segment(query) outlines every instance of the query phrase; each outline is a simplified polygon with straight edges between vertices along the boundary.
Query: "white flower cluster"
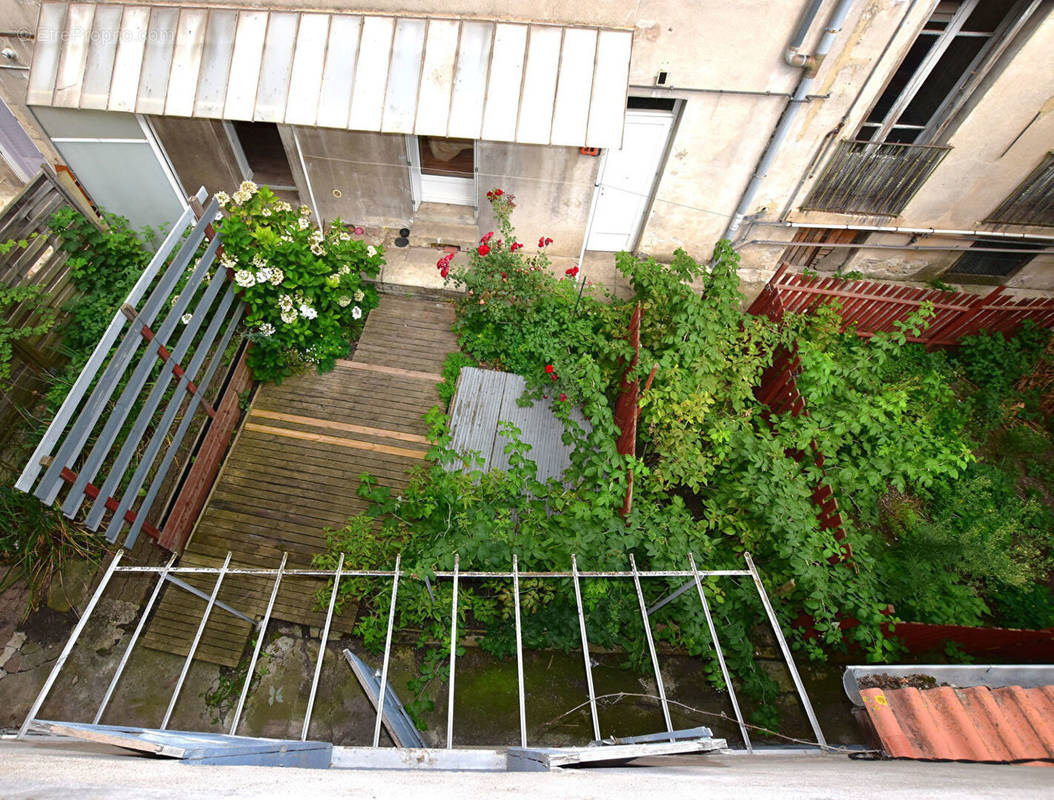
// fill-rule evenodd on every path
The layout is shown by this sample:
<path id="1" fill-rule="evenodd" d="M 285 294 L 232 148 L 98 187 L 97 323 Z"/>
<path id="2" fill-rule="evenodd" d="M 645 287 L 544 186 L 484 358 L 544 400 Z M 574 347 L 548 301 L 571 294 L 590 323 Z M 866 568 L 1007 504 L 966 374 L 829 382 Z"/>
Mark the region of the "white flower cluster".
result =
<path id="1" fill-rule="evenodd" d="M 217 201 L 220 208 L 224 208 L 229 203 L 231 198 L 227 193 L 220 191 L 215 194 L 215 198 Z"/>
<path id="2" fill-rule="evenodd" d="M 257 283 L 257 278 L 251 271 L 242 269 L 244 270 L 236 270 L 234 277 L 235 283 L 242 288 L 250 288 Z"/>
<path id="3" fill-rule="evenodd" d="M 238 267 L 238 263 L 236 259 L 225 252 L 224 252 L 220 259 L 221 265 L 226 268 L 231 269 L 235 269 Z"/>
<path id="4" fill-rule="evenodd" d="M 364 294 L 362 290 L 356 290 L 354 293 L 354 298 L 356 302 L 361 302 L 364 298 Z"/>
<path id="5" fill-rule="evenodd" d="M 298 308 L 300 315 L 306 319 L 315 319 L 318 315 L 317 311 L 313 308 L 305 303 L 300 303 Z"/>
<path id="6" fill-rule="evenodd" d="M 338 235 L 338 239 L 343 242 L 351 240 L 351 236 L 346 230 L 342 230 Z"/>
<path id="7" fill-rule="evenodd" d="M 253 256 L 252 261 L 252 265 L 258 268 L 262 268 L 267 266 L 267 260 L 258 254 Z"/>
<path id="8" fill-rule="evenodd" d="M 275 330 L 274 326 L 270 323 L 263 323 L 258 327 L 257 331 L 260 335 L 265 336 L 270 336 L 274 334 Z"/>
<path id="9" fill-rule="evenodd" d="M 291 211 L 292 207 L 288 202 L 284 201 L 278 201 L 275 205 L 276 210 L 282 212 L 286 212 Z"/>
<path id="10" fill-rule="evenodd" d="M 372 245 L 367 245 L 367 255 L 370 257 L 374 257 L 377 253 L 376 248 Z"/>
<path id="11" fill-rule="evenodd" d="M 305 217 L 300 217 L 298 220 L 298 225 L 301 230 L 304 230 L 310 227 L 310 221 Z"/>
<path id="12" fill-rule="evenodd" d="M 270 267 L 270 283 L 274 286 L 280 286 L 284 280 L 284 273 L 279 267 Z"/>
<path id="13" fill-rule="evenodd" d="M 181 317 L 181 321 L 184 325 L 188 324 L 192 321 L 193 315 L 190 313 L 186 313 Z"/>
<path id="14" fill-rule="evenodd" d="M 343 308 L 351 304 L 352 298 L 346 295 L 344 295 L 338 298 L 338 305 Z"/>
<path id="15" fill-rule="evenodd" d="M 255 280 L 259 285 L 270 281 L 272 276 L 272 270 L 268 267 L 264 267 L 255 272 Z"/>
<path id="16" fill-rule="evenodd" d="M 353 318 L 357 320 L 362 317 L 362 309 L 358 306 L 354 306 L 351 313 Z"/>
<path id="17" fill-rule="evenodd" d="M 343 276 L 349 274 L 351 271 L 351 267 L 347 264 L 343 264 L 338 270 L 338 275 Z"/>
<path id="18" fill-rule="evenodd" d="M 266 217 L 270 217 L 272 214 L 272 210 L 268 207 L 264 207 L 261 211 L 262 216 Z"/>
<path id="19" fill-rule="evenodd" d="M 299 213 L 303 216 L 310 216 L 311 212 L 310 208 L 305 205 L 301 205 L 299 209 Z"/>

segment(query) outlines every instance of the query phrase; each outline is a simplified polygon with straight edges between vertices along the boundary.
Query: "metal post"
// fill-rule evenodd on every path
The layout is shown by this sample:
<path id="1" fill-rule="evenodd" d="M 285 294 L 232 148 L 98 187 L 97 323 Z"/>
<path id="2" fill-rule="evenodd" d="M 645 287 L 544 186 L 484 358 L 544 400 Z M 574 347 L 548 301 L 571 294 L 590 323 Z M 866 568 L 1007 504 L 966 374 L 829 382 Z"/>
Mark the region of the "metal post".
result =
<path id="1" fill-rule="evenodd" d="M 203 591 L 171 575 L 165 579 L 175 586 L 208 602 L 209 595 Z M 257 623 L 254 618 L 244 613 L 221 601 L 217 600 L 215 604 L 216 607 L 228 613 L 249 623 L 255 627 Z M 125 543 L 127 547 L 127 538 Z"/>
<path id="2" fill-rule="evenodd" d="M 673 733 L 673 728 L 658 659 L 654 644 L 647 608 L 644 599 L 634 556 L 631 552 L 629 556 L 633 575 L 633 579 L 639 603 L 646 638 L 655 675 L 662 709 L 668 732 Z M 670 742 L 675 740 L 671 735 Z"/>
<path id="3" fill-rule="evenodd" d="M 99 585 L 77 623 L 71 635 L 29 711 L 18 732 L 16 739 L 23 739 L 49 693 L 77 640 L 110 580 L 123 554 L 123 550 L 119 550 L 114 556 L 105 573 Z"/>
<path id="4" fill-rule="evenodd" d="M 119 680 L 150 614 L 155 603 L 166 580 L 168 572 L 177 557 L 174 552 L 163 569 L 151 595 L 148 600 L 130 640 L 125 650 L 98 709 L 92 721 L 93 725 L 99 723 L 112 696 Z"/>
<path id="5" fill-rule="evenodd" d="M 266 633 L 267 628 L 276 599 L 289 553 L 285 552 L 276 576 L 265 614 L 260 624 L 256 643 L 236 709 L 230 731 L 230 735 L 235 735 L 247 697 Z"/>
<path id="6" fill-rule="evenodd" d="M 325 654 L 334 608 L 339 590 L 339 584 L 344 562 L 344 553 L 342 552 L 339 558 L 325 624 L 322 633 L 318 658 L 306 710 L 301 736 L 301 741 L 306 741 L 310 722 Z"/>
<path id="7" fill-rule="evenodd" d="M 729 693 L 730 699 L 741 733 L 747 752 L 753 754 L 752 744 L 747 731 L 738 701 L 727 667 L 720 644 L 717 632 L 694 558 L 693 554 L 689 553 L 690 564 L 694 575 L 694 582 L 696 586 L 724 681 Z"/>
<path id="8" fill-rule="evenodd" d="M 521 747 L 527 748 L 527 741 L 525 711 L 525 698 L 523 660 L 522 641 L 518 562 L 517 555 L 513 553 L 513 578 L 514 600 L 516 646 L 517 650 L 517 667 L 519 712 Z"/>
<path id="9" fill-rule="evenodd" d="M 393 584 L 388 624 L 378 697 L 376 720 L 372 745 L 374 748 L 378 747 L 387 687 L 387 678 L 396 607 L 397 593 L 400 570 L 401 554 L 397 554 L 393 577 Z"/>
<path id="10" fill-rule="evenodd" d="M 160 729 L 165 731 L 192 663 L 195 652 L 202 636 L 229 565 L 232 555 L 230 550 L 218 575 L 212 593 L 204 611 L 202 618 L 197 630 L 163 719 Z"/>
<path id="11" fill-rule="evenodd" d="M 452 612 L 450 642 L 450 656 L 446 745 L 446 749 L 452 749 L 453 745 L 452 738 L 453 732 L 455 678 L 455 668 L 457 640 L 458 597 L 459 585 L 459 555 L 455 554 L 453 577 L 452 604 Z"/>
<path id="12" fill-rule="evenodd" d="M 575 592 L 580 631 L 590 707 L 595 741 L 601 740 L 595 692 L 592 675 L 592 671 L 580 587 L 576 556 L 572 553 L 572 574 Z"/>
<path id="13" fill-rule="evenodd" d="M 793 659 L 788 645 L 784 637 L 774 610 L 749 552 L 743 554 L 749 571 L 753 579 L 786 663 L 804 709 L 812 727 L 817 742 L 821 747 L 826 748 L 827 743 L 800 677 Z"/>

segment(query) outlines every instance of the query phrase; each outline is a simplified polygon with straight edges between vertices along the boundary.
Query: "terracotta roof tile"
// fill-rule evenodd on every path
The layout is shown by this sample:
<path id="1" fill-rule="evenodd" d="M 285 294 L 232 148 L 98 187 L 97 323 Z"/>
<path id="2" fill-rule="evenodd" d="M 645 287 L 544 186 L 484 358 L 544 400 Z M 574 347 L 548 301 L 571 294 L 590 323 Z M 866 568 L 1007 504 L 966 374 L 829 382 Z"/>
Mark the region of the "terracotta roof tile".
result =
<path id="1" fill-rule="evenodd" d="M 888 690 L 873 687 L 860 691 L 868 715 L 887 753 L 892 757 L 913 759 L 1000 762 L 1054 762 L 1054 685 L 1027 689 L 1018 686 L 997 688 L 981 687 L 956 688 L 945 686 L 930 689 L 904 688 Z"/>

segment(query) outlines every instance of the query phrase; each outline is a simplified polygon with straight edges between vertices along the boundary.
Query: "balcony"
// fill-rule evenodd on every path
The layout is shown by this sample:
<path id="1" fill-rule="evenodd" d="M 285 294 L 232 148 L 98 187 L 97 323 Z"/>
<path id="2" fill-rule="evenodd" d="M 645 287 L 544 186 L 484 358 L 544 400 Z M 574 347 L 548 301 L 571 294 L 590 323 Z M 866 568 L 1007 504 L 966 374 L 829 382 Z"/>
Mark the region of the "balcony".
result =
<path id="1" fill-rule="evenodd" d="M 899 214 L 950 150 L 950 146 L 874 142 L 847 140 L 841 142 L 802 205 L 803 210 L 820 211 L 851 214 L 895 216 Z"/>
<path id="2" fill-rule="evenodd" d="M 1045 159 L 1021 185 L 993 212 L 985 219 L 987 223 L 1044 226 L 1054 226 L 1054 153 L 1048 153 Z"/>

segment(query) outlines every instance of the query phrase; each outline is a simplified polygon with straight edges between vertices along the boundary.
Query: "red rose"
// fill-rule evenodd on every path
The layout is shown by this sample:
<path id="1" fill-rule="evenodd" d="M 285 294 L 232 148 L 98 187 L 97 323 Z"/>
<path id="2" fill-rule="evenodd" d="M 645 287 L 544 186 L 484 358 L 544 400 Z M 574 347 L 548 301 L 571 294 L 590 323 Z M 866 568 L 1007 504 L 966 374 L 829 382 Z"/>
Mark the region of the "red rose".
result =
<path id="1" fill-rule="evenodd" d="M 552 380 L 555 382 L 558 378 L 558 377 L 555 373 L 551 375 Z"/>
<path id="2" fill-rule="evenodd" d="M 562 402 L 566 402 L 567 398 L 567 394 L 561 393 L 559 400 Z"/>
<path id="3" fill-rule="evenodd" d="M 449 267 L 445 266 L 440 270 L 441 277 L 445 279 L 448 276 L 449 272 Z"/>
<path id="4" fill-rule="evenodd" d="M 524 246 L 520 243 L 514 241 L 510 248 L 510 250 L 514 252 L 515 251 L 522 248 Z"/>
<path id="5" fill-rule="evenodd" d="M 484 235 L 481 239 L 481 244 L 487 244 L 493 236 L 495 232 L 491 231 Z"/>
<path id="6" fill-rule="evenodd" d="M 507 280 L 507 277 L 505 272 L 502 272 L 501 275 L 503 281 Z"/>
<path id="7" fill-rule="evenodd" d="M 545 366 L 545 372 L 548 374 L 553 374 L 554 370 L 554 366 L 550 364 Z"/>
<path id="8" fill-rule="evenodd" d="M 490 253 L 490 249 L 488 245 L 484 243 L 480 245 L 477 249 L 477 253 L 481 256 L 485 256 Z"/>
<path id="9" fill-rule="evenodd" d="M 540 237 L 538 245 L 539 248 L 542 248 L 552 243 L 553 243 L 553 239 L 549 237 Z"/>
<path id="10" fill-rule="evenodd" d="M 579 268 L 577 265 L 565 271 L 565 275 L 573 277 L 577 276 L 579 272 Z"/>
<path id="11" fill-rule="evenodd" d="M 500 188 L 495 190 L 494 191 L 495 196 L 500 196 L 504 195 L 504 192 Z"/>

